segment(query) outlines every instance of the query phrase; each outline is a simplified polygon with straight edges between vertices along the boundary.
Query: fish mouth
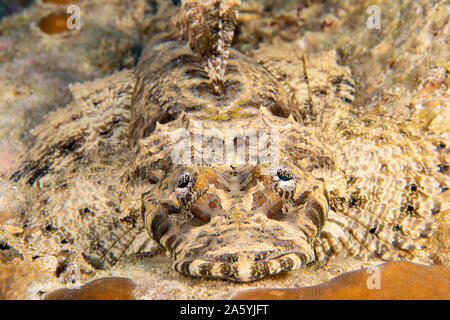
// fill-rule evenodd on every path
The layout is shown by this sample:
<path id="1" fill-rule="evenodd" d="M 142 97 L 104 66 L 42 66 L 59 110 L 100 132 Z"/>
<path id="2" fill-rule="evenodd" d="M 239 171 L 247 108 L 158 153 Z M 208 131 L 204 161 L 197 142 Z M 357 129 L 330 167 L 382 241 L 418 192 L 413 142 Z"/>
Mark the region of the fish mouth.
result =
<path id="1" fill-rule="evenodd" d="M 205 278 L 226 280 L 236 282 L 249 282 L 258 280 L 267 277 L 290 271 L 297 270 L 303 265 L 307 263 L 309 259 L 306 253 L 298 252 L 287 252 L 276 255 L 270 255 L 266 258 L 260 259 L 261 253 L 245 253 L 239 253 L 236 261 L 223 261 L 220 258 L 214 261 L 202 259 L 185 259 L 180 261 L 176 261 L 173 265 L 174 270 L 185 275 L 189 276 Z"/>
<path id="2" fill-rule="evenodd" d="M 247 214 L 248 219 L 233 219 L 226 215 L 214 215 L 208 222 L 198 225 L 194 225 L 193 220 L 183 219 L 178 219 L 179 213 L 174 215 L 168 206 L 159 204 L 154 207 L 144 207 L 144 213 L 148 209 L 152 214 L 143 217 L 146 228 L 151 238 L 158 242 L 169 251 L 174 259 L 172 269 L 184 275 L 193 277 L 228 280 L 235 282 L 250 282 L 281 273 L 297 270 L 316 259 L 311 243 L 310 234 L 316 230 L 313 226 L 281 220 L 269 219 L 263 213 Z"/>

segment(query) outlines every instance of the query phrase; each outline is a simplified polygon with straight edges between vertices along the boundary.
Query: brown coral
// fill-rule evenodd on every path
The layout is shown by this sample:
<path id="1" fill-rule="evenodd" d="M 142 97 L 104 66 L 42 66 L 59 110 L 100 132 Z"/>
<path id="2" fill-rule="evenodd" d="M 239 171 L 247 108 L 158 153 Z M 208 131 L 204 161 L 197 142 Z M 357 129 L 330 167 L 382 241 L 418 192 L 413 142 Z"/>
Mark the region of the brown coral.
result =
<path id="1" fill-rule="evenodd" d="M 59 34 L 70 30 L 67 26 L 67 21 L 70 17 L 70 15 L 66 13 L 52 13 L 40 20 L 39 25 L 40 30 L 46 33 L 51 35 L 55 34 Z"/>
<path id="2" fill-rule="evenodd" d="M 60 288 L 49 293 L 45 296 L 45 300 L 134 300 L 135 298 L 133 292 L 137 285 L 129 278 L 115 277 L 108 277 L 94 280 L 89 282 L 77 289 Z"/>
<path id="3" fill-rule="evenodd" d="M 44 4 L 45 3 L 49 3 L 61 5 L 63 4 L 67 4 L 78 3 L 82 1 L 83 0 L 42 0 Z"/>
<path id="4" fill-rule="evenodd" d="M 390 262 L 374 267 L 345 273 L 325 283 L 319 285 L 297 289 L 255 289 L 242 292 L 233 297 L 233 299 L 240 300 L 321 300 L 402 300 L 439 299 L 446 300 L 450 299 L 450 269 L 439 266 L 428 266 L 401 261 L 403 262 Z M 378 271 L 379 284 L 375 278 Z"/>

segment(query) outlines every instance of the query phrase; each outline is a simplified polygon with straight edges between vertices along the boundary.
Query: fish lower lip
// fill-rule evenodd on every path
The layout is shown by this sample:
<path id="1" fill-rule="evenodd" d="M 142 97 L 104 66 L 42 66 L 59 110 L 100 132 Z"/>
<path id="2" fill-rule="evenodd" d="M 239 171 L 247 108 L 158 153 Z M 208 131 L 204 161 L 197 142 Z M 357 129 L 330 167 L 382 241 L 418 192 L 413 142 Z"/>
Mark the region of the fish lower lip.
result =
<path id="1" fill-rule="evenodd" d="M 281 253 L 276 257 L 268 259 L 257 260 L 245 259 L 239 259 L 234 262 L 230 262 L 214 261 L 199 259 L 184 260 L 174 263 L 173 268 L 177 271 L 183 274 L 196 277 L 203 277 L 217 279 L 230 280 L 236 282 L 248 282 L 258 280 L 268 276 L 275 275 L 280 273 L 299 269 L 305 263 L 302 257 L 298 253 L 291 252 L 287 253 Z"/>

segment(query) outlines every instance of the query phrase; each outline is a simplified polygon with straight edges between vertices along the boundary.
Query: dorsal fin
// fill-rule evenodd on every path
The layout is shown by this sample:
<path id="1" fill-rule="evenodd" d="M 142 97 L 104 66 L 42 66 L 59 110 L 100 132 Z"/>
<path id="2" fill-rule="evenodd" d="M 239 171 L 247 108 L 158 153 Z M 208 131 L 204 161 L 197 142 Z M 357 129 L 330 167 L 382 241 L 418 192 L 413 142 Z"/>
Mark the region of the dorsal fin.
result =
<path id="1" fill-rule="evenodd" d="M 191 49 L 201 60 L 206 61 L 206 69 L 214 87 L 216 92 L 219 94 L 223 93 L 225 70 L 229 54 L 229 50 L 233 38 L 235 27 L 237 23 L 240 4 L 240 0 L 182 0 L 182 8 L 179 14 L 176 18 L 176 25 L 181 29 L 184 39 L 188 41 Z"/>

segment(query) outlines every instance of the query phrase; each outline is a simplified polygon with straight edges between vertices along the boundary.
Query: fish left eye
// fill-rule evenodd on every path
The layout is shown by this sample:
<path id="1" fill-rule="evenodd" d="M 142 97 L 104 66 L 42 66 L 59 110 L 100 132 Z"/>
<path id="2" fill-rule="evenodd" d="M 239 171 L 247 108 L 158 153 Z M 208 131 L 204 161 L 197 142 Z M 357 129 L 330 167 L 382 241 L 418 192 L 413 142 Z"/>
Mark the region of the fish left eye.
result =
<path id="1" fill-rule="evenodd" d="M 186 174 L 182 174 L 178 179 L 178 182 L 177 187 L 181 189 L 186 188 L 188 186 L 191 179 L 190 180 L 190 175 Z"/>
<path id="2" fill-rule="evenodd" d="M 280 180 L 285 181 L 289 181 L 293 179 L 292 173 L 287 169 L 280 169 L 277 171 L 277 175 Z"/>
<path id="3" fill-rule="evenodd" d="M 193 186 L 195 182 L 195 179 L 192 173 L 185 171 L 178 177 L 175 190 L 177 198 L 180 203 L 184 207 L 188 205 L 193 198 Z"/>

